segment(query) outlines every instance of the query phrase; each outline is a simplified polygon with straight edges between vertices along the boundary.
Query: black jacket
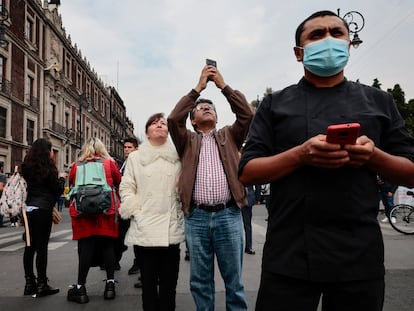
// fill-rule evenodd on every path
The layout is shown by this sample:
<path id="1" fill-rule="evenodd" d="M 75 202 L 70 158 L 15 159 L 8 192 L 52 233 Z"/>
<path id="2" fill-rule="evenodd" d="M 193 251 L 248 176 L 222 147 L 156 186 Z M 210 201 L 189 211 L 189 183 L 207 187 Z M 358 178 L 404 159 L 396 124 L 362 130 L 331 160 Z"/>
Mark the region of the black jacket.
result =
<path id="1" fill-rule="evenodd" d="M 49 176 L 41 182 L 33 181 L 31 174 L 22 169 L 22 174 L 26 181 L 27 185 L 27 193 L 26 206 L 35 206 L 42 209 L 48 209 L 52 210 L 57 201 L 57 198 L 64 192 L 65 179 L 62 177 Z"/>

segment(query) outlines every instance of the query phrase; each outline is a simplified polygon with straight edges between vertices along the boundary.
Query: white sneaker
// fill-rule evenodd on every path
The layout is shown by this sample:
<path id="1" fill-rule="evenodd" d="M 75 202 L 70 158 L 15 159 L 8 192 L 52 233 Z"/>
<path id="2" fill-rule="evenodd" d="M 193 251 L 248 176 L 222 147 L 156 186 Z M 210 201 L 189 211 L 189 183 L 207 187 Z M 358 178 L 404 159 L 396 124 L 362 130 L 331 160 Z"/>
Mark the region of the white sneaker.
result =
<path id="1" fill-rule="evenodd" d="M 383 223 L 388 222 L 388 217 L 384 217 L 381 221 Z"/>
<path id="2" fill-rule="evenodd" d="M 394 224 L 397 222 L 395 217 L 391 217 L 391 222 Z"/>

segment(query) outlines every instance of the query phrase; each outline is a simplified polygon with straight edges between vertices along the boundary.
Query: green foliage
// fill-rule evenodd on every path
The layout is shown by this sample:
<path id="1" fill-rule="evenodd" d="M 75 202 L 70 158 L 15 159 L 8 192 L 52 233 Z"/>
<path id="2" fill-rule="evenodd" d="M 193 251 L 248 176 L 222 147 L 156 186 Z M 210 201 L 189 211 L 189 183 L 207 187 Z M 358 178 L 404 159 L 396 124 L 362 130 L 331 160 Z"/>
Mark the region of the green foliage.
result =
<path id="1" fill-rule="evenodd" d="M 401 115 L 405 122 L 407 128 L 411 135 L 414 135 L 414 99 L 409 100 L 408 103 L 405 100 L 405 94 L 403 90 L 401 88 L 399 84 L 395 84 L 393 88 L 391 89 L 387 89 L 387 92 L 391 94 L 393 97 L 395 103 Z"/>
<path id="2" fill-rule="evenodd" d="M 373 81 L 373 82 L 372 86 L 376 88 L 381 89 L 381 84 L 377 78 L 376 77 Z"/>
<path id="3" fill-rule="evenodd" d="M 254 109 L 255 111 L 260 104 L 261 100 L 259 99 L 259 95 L 258 95 L 256 100 L 251 101 L 250 104 Z M 273 91 L 271 87 L 267 87 L 265 93 L 263 94 L 262 101 L 264 97 L 265 97 L 269 94 L 273 93 Z"/>

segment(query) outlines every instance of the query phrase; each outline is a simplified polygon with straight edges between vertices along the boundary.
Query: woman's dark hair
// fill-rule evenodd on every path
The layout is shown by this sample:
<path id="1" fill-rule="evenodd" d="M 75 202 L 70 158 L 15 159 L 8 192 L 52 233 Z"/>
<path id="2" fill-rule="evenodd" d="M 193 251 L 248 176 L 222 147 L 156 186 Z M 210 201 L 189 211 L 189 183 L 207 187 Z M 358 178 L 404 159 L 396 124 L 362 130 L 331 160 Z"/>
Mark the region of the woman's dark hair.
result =
<path id="1" fill-rule="evenodd" d="M 25 157 L 23 162 L 21 166 L 21 170 L 24 178 L 28 181 L 31 181 L 40 183 L 46 181 L 48 178 L 55 182 L 58 176 L 58 171 L 53 159 L 49 156 L 52 149 L 52 145 L 50 141 L 44 138 L 38 138 L 32 145 L 30 149 Z"/>
<path id="2" fill-rule="evenodd" d="M 162 113 L 157 113 L 150 116 L 145 125 L 145 133 L 149 132 L 148 131 L 149 126 L 154 122 L 164 118 L 164 114 Z"/>
<path id="3" fill-rule="evenodd" d="M 345 20 L 332 11 L 325 10 L 323 11 L 319 11 L 314 13 L 307 18 L 297 27 L 295 35 L 295 40 L 296 46 L 300 46 L 300 37 L 304 30 L 304 26 L 306 22 L 313 19 L 318 17 L 329 16 L 335 16 L 342 20 L 344 24 L 348 31 L 349 31 L 349 26 Z"/>

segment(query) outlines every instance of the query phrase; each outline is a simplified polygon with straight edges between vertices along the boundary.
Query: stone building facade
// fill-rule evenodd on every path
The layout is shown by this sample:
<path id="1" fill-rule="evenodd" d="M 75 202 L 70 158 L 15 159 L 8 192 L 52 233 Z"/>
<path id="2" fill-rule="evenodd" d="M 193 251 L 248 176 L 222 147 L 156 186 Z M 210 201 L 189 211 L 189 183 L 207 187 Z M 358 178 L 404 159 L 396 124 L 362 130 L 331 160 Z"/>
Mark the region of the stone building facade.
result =
<path id="1" fill-rule="evenodd" d="M 132 135 L 134 131 L 133 123 L 126 115 L 126 110 L 123 100 L 114 87 L 105 85 L 76 44 L 72 44 L 70 36 L 64 29 L 58 10 L 58 5 L 49 3 L 60 1 L 22 0 L 0 0 L 0 65 L 1 69 L 0 90 L 0 165 L 5 173 L 10 173 L 23 161 L 25 154 L 34 140 L 41 137 L 47 137 L 52 143 L 55 158 L 59 171 L 68 170 L 70 166 L 78 157 L 81 145 L 88 137 L 97 137 L 103 141 L 111 155 L 121 164 L 123 157 L 123 138 Z"/>

